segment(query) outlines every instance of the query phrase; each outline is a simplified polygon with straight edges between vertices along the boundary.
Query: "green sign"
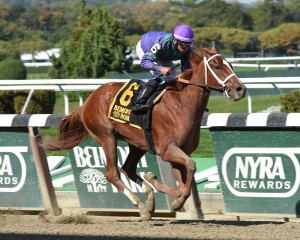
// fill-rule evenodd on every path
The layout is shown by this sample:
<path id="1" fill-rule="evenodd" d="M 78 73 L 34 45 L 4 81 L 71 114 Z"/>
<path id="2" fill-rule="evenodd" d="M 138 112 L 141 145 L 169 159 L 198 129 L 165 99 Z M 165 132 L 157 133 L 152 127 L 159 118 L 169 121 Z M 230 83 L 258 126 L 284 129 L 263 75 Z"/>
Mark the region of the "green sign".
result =
<path id="1" fill-rule="evenodd" d="M 22 207 L 43 208 L 42 199 L 33 155 L 29 139 L 28 128 L 0 128 L 0 207 Z"/>
<path id="2" fill-rule="evenodd" d="M 106 158 L 101 146 L 91 138 L 87 140 L 74 148 L 70 152 L 70 157 L 78 195 L 79 196 L 80 206 L 84 208 L 100 208 L 133 209 L 137 209 L 126 196 L 117 190 L 118 189 L 106 180 Z M 141 177 L 147 172 L 153 172 L 156 176 L 160 177 L 160 173 L 156 158 L 157 157 L 151 154 L 146 154 L 140 161 L 137 167 L 137 172 Z M 121 172 L 121 179 L 127 187 L 128 187 L 144 201 L 146 200 L 146 196 L 142 188 L 130 180 Z M 118 167 L 120 168 L 125 161 L 129 152 L 128 144 L 122 141 L 118 141 L 117 152 L 118 150 Z M 168 208 L 165 194 L 155 192 L 156 205 L 156 209 L 167 210 Z"/>
<path id="3" fill-rule="evenodd" d="M 253 130 L 245 130 L 241 131 L 235 130 L 225 130 L 211 129 L 211 134 L 217 162 L 218 169 L 221 179 L 221 186 L 224 198 L 226 212 L 231 213 L 251 213 L 300 215 L 300 135 L 298 131 L 264 130 L 265 131 Z"/>

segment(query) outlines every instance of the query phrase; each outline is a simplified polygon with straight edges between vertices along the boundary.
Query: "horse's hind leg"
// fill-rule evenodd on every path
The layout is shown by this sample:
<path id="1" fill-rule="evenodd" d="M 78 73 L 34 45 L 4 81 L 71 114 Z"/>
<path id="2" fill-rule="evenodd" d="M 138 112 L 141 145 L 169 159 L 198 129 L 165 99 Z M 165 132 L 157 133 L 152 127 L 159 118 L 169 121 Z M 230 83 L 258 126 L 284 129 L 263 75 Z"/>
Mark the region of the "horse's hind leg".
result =
<path id="1" fill-rule="evenodd" d="M 154 213 L 155 209 L 155 201 L 153 188 L 136 173 L 138 163 L 143 155 L 145 154 L 145 151 L 139 149 L 131 145 L 129 145 L 129 150 L 130 148 L 129 154 L 125 162 L 122 167 L 122 172 L 126 175 L 133 181 L 139 185 L 145 192 L 147 196 L 147 200 L 145 204 L 147 208 L 150 213 Z"/>
<path id="2" fill-rule="evenodd" d="M 118 159 L 117 154 L 117 141 L 115 137 L 112 133 L 103 133 L 102 132 L 101 137 L 99 137 L 91 132 L 90 133 L 90 134 L 102 147 L 106 157 L 106 176 L 107 180 L 117 187 L 119 191 L 123 192 L 131 201 L 133 204 L 137 206 L 140 210 L 140 217 L 144 220 L 150 220 L 151 216 L 148 210 L 148 209 L 137 195 L 132 192 L 129 188 L 127 188 L 120 178 L 120 173 L 118 169 L 117 162 Z"/>
<path id="3" fill-rule="evenodd" d="M 157 176 L 153 173 L 149 172 L 151 173 L 146 173 L 144 176 L 145 179 L 152 184 L 157 191 L 165 193 L 172 196 L 176 198 L 180 196 L 181 196 L 181 191 L 173 188 L 157 180 Z"/>

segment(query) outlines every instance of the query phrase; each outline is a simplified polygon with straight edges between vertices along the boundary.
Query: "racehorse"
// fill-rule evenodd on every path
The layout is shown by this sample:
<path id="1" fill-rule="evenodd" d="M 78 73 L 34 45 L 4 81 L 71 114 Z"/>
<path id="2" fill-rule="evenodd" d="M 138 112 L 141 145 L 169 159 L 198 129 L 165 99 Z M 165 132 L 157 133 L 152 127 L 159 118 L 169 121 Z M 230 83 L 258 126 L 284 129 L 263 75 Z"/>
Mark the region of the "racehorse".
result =
<path id="1" fill-rule="evenodd" d="M 152 173 L 146 173 L 143 178 L 136 173 L 138 163 L 141 158 L 148 150 L 145 136 L 143 130 L 109 119 L 108 114 L 110 106 L 114 98 L 124 83 L 113 82 L 102 85 L 91 94 L 83 105 L 62 119 L 59 128 L 59 138 L 55 141 L 46 143 L 45 148 L 49 150 L 70 149 L 87 139 L 89 135 L 95 139 L 101 145 L 106 156 L 106 177 L 118 190 L 126 195 L 134 205 L 139 207 L 141 219 L 150 220 L 155 208 L 154 190 L 148 182 L 158 191 L 175 197 L 171 207 L 174 212 L 182 208 L 191 191 L 191 186 L 196 169 L 195 162 L 188 156 L 199 146 L 201 121 L 208 102 L 211 91 L 219 91 L 229 98 L 236 101 L 245 96 L 246 88 L 233 71 L 231 66 L 214 47 L 210 49 L 202 48 L 192 53 L 190 57 L 192 68 L 187 71 L 175 80 L 167 84 L 165 93 L 157 104 L 153 107 L 152 118 L 152 137 L 156 154 L 171 164 L 173 173 L 178 185 L 176 189 L 158 181 L 156 176 Z M 145 203 L 122 182 L 117 164 L 117 139 L 125 141 L 129 144 L 129 154 L 121 169 L 126 176 L 143 188 L 147 196 Z"/>

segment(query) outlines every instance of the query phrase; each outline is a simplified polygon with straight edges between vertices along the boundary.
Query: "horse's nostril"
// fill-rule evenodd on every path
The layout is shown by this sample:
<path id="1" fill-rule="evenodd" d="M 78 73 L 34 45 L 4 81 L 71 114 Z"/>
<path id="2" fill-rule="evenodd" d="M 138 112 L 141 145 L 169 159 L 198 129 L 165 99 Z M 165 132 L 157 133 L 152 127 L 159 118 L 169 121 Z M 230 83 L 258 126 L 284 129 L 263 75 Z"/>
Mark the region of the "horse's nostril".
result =
<path id="1" fill-rule="evenodd" d="M 242 91 L 244 89 L 241 87 L 239 87 L 235 90 L 238 92 Z"/>
<path id="2" fill-rule="evenodd" d="M 246 92 L 246 88 L 244 88 L 240 86 L 236 88 L 236 91 L 239 92 Z"/>

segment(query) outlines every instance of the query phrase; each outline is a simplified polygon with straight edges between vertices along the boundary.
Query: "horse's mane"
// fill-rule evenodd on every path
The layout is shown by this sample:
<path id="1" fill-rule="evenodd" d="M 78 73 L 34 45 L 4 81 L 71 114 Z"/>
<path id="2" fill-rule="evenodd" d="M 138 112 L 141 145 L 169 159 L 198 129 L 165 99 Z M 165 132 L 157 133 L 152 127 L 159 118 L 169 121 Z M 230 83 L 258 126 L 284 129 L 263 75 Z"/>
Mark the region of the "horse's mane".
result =
<path id="1" fill-rule="evenodd" d="M 181 78 L 185 79 L 186 80 L 191 80 L 193 73 L 195 73 L 198 66 L 202 61 L 205 54 L 205 53 L 209 52 L 209 50 L 205 48 L 199 47 L 201 48 L 194 49 L 190 56 L 190 60 L 192 67 L 192 68 L 187 70 L 181 74 Z M 177 81 L 170 81 L 167 85 L 166 90 L 180 91 L 187 86 L 187 84 Z"/>
<path id="2" fill-rule="evenodd" d="M 166 84 L 166 90 L 171 91 L 181 91 L 185 86 L 186 88 L 186 84 L 180 82 L 175 79 L 171 81 Z"/>

